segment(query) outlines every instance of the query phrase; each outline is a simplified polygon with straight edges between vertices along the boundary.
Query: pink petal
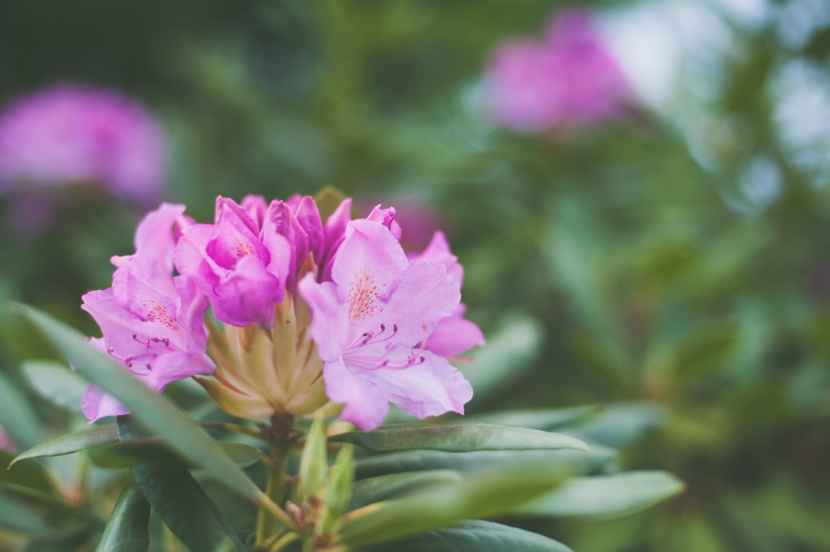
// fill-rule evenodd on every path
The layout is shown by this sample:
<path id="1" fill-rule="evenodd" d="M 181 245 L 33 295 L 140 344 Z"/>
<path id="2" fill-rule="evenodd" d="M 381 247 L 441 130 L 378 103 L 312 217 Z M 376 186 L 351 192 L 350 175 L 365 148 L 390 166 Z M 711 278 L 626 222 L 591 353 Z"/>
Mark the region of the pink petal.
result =
<path id="1" fill-rule="evenodd" d="M 284 289 L 279 280 L 267 270 L 259 258 L 252 256 L 240 258 L 234 271 L 222 282 L 215 287 L 215 296 L 212 302 L 215 318 L 233 325 L 243 327 L 255 323 L 264 328 L 270 328 L 274 323 L 274 305 L 282 300 Z"/>
<path id="2" fill-rule="evenodd" d="M 103 417 L 125 415 L 131 412 L 116 399 L 99 388 L 94 386 L 90 386 L 84 395 L 82 402 L 82 411 L 87 420 L 91 423 Z"/>
<path id="3" fill-rule="evenodd" d="M 337 284 L 340 302 L 348 302 L 350 320 L 356 331 L 362 331 L 365 326 L 374 324 L 376 318 L 381 315 L 386 307 L 386 302 L 396 286 L 408 264 L 406 257 L 399 243 L 385 227 L 378 223 L 365 220 L 356 220 L 351 222 L 347 228 L 345 240 L 339 249 L 332 268 L 332 279 Z"/>
<path id="4" fill-rule="evenodd" d="M 343 403 L 344 407 L 339 417 L 354 424 L 364 431 L 370 431 L 378 427 L 383 421 L 388 413 L 388 402 L 385 392 L 379 389 L 363 374 L 355 374 L 346 367 L 342 360 L 324 363 L 324 380 L 328 397 L 334 402 Z"/>
<path id="5" fill-rule="evenodd" d="M 348 315 L 348 306 L 337 298 L 337 287 L 332 282 L 317 283 L 313 274 L 307 274 L 298 285 L 299 292 L 311 309 L 312 315 L 310 334 L 317 346 L 317 353 L 324 362 L 331 361 L 339 361 L 342 357 L 342 344 L 347 340 L 349 332 Z"/>
<path id="6" fill-rule="evenodd" d="M 457 369 L 453 367 L 444 359 L 425 351 L 421 353 L 425 362 L 402 369 L 381 369 L 370 372 L 369 380 L 384 392 L 388 400 L 407 412 L 420 418 L 438 415 L 451 411 L 463 414 L 465 405 L 474 395 L 470 384 Z"/>

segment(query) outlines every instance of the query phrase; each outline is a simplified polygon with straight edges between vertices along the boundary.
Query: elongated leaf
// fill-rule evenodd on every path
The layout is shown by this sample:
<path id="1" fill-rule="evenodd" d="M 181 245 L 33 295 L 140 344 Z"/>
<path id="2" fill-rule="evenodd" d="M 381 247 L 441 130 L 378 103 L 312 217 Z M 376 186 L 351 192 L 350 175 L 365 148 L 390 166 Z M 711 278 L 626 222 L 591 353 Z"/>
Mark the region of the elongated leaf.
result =
<path id="1" fill-rule="evenodd" d="M 90 384 L 70 369 L 67 365 L 48 360 L 34 360 L 25 362 L 23 366 L 23 371 L 31 387 L 43 397 L 57 406 L 76 412 L 80 414 L 83 395 Z"/>
<path id="2" fill-rule="evenodd" d="M 603 409 L 600 405 L 553 409 L 510 410 L 465 417 L 468 422 L 486 423 L 505 426 L 527 428 L 550 431 L 586 421 Z"/>
<path id="3" fill-rule="evenodd" d="M 345 518 L 341 533 L 344 543 L 351 546 L 363 546 L 447 525 L 460 520 L 496 514 L 539 495 L 561 483 L 569 475 L 565 470 L 551 469 L 547 462 L 534 459 L 525 462 L 514 470 L 496 469 L 479 472 L 459 482 L 430 487 L 424 490 L 399 499 L 369 505 L 360 510 L 354 510 Z"/>
<path id="4" fill-rule="evenodd" d="M 643 471 L 622 473 L 606 476 L 572 478 L 553 491 L 512 509 L 513 513 L 538 516 L 575 517 L 594 517 L 609 518 L 627 515 L 649 507 L 683 490 L 683 483 L 670 474 L 659 471 Z"/>
<path id="5" fill-rule="evenodd" d="M 352 488 L 352 499 L 350 503 L 350 509 L 355 509 L 371 503 L 391 499 L 406 493 L 416 491 L 431 485 L 454 484 L 460 483 L 463 478 L 461 472 L 450 470 L 428 470 L 413 472 L 397 473 L 365 479 L 354 484 Z"/>
<path id="6" fill-rule="evenodd" d="M 26 533 L 42 533 L 47 527 L 40 518 L 28 510 L 18 501 L 11 496 L 0 492 L 0 528 L 10 529 L 15 532 Z"/>
<path id="7" fill-rule="evenodd" d="M 90 457 L 96 465 L 108 468 L 123 468 L 146 462 L 151 462 L 193 468 L 199 467 L 174 451 L 163 441 L 157 438 L 140 438 L 138 439 L 95 447 L 89 450 Z M 217 442 L 218 446 L 233 460 L 236 465 L 243 467 L 251 466 L 263 458 L 264 453 L 252 446 L 243 444 Z"/>
<path id="8" fill-rule="evenodd" d="M 526 462 L 533 461 L 545 462 L 552 469 L 566 470 L 575 475 L 591 473 L 599 469 L 613 458 L 613 453 L 609 451 L 599 452 L 595 450 L 593 454 L 571 450 L 531 450 L 527 451 L 479 451 L 463 453 L 453 453 L 441 451 L 408 451 L 385 454 L 361 460 L 356 463 L 356 480 L 394 473 L 440 469 L 467 472 L 483 469 L 497 468 L 509 471 L 520 469 Z"/>
<path id="9" fill-rule="evenodd" d="M 105 391 L 114 395 L 125 405 L 132 410 L 133 415 L 138 422 L 165 440 L 186 458 L 209 471 L 216 479 L 231 489 L 260 503 L 269 501 L 251 480 L 216 443 L 179 409 L 166 399 L 155 393 L 131 376 L 118 364 L 105 354 L 91 347 L 80 333 L 34 308 L 18 305 L 18 309 L 42 332 L 44 336 L 62 352 L 78 371 Z"/>
<path id="10" fill-rule="evenodd" d="M 12 467 L 13 461 L 12 453 L 0 449 L 0 482 L 5 482 L 27 487 L 47 493 L 55 493 L 55 488 L 52 478 L 45 468 L 38 463 L 34 463 Z"/>
<path id="11" fill-rule="evenodd" d="M 230 541 L 233 545 L 232 551 L 242 552 L 246 550 L 236 533 L 216 506 L 186 468 L 147 463 L 130 468 L 138 485 L 154 510 L 175 535 L 192 551 L 213 550 L 224 541 Z"/>
<path id="12" fill-rule="evenodd" d="M 93 524 L 103 526 L 105 522 L 98 516 L 92 512 L 70 504 L 55 496 L 44 492 L 11 483 L 0 482 L 0 490 L 25 499 L 29 502 L 51 514 L 63 517 L 67 516 Z"/>
<path id="13" fill-rule="evenodd" d="M 101 445 L 118 442 L 117 430 L 115 424 L 109 424 L 100 426 L 95 426 L 88 429 L 64 435 L 38 445 L 20 454 L 14 458 L 12 465 L 22 460 L 34 458 L 49 457 L 71 454 L 82 450 Z"/>
<path id="14" fill-rule="evenodd" d="M 149 533 L 148 528 L 150 512 L 150 506 L 140 489 L 132 483 L 122 491 L 114 507 L 103 535 L 97 547 L 95 552 L 108 552 L 112 551 L 125 552 L 147 552 L 149 545 Z"/>
<path id="15" fill-rule="evenodd" d="M 326 477 L 328 468 L 325 431 L 322 418 L 317 417 L 314 421 L 309 432 L 301 455 L 299 473 L 299 490 L 301 499 L 304 503 L 310 500 L 313 496 L 317 495 L 326 482 Z"/>
<path id="16" fill-rule="evenodd" d="M 422 449 L 438 450 L 450 452 L 491 451 L 500 450 L 547 450 L 574 449 L 589 452 L 589 447 L 580 441 L 571 437 L 537 430 L 471 423 L 426 426 L 422 424 L 400 424 L 385 426 L 371 432 L 351 432 L 332 436 L 329 440 L 347 442 L 378 451 L 392 451 Z"/>
<path id="17" fill-rule="evenodd" d="M 0 371 L 0 424 L 8 433 L 18 446 L 26 448 L 32 447 L 46 439 L 46 434 L 38 416 L 34 409 L 26 399 L 26 396 Z"/>
<path id="18" fill-rule="evenodd" d="M 245 548 L 234 530 L 223 516 L 221 512 L 185 467 L 152 463 L 144 463 L 130 468 L 136 483 L 157 514 L 177 537 L 191 550 L 215 550 L 220 543 L 230 543 L 233 551 L 244 552 Z M 123 444 L 141 438 L 132 423 L 131 416 L 118 417 L 118 426 L 119 436 Z"/>
<path id="19" fill-rule="evenodd" d="M 63 552 L 77 549 L 89 540 L 91 533 L 90 529 L 86 527 L 66 527 L 68 528 L 53 531 L 28 542 L 25 547 L 21 548 L 18 552 Z"/>
<path id="20" fill-rule="evenodd" d="M 650 430 L 665 422 L 666 416 L 665 408 L 658 404 L 642 402 L 633 402 L 608 405 L 584 423 L 575 428 L 562 429 L 563 432 L 592 444 L 597 443 L 611 447 L 621 446 L 637 440 Z"/>
<path id="21" fill-rule="evenodd" d="M 567 546 L 541 535 L 513 527 L 492 522 L 477 520 L 467 520 L 444 528 L 425 532 L 367 548 L 365 552 L 537 552 L 573 552 Z"/>

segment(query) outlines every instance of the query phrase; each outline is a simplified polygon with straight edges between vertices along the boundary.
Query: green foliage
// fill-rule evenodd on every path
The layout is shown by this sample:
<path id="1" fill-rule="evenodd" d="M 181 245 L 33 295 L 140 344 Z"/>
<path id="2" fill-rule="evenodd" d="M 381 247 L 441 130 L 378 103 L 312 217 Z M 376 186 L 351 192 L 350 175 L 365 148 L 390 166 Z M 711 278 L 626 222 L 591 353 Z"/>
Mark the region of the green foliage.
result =
<path id="1" fill-rule="evenodd" d="M 638 105 L 623 122 L 516 135 L 489 122 L 481 96 L 482 71 L 495 44 L 506 37 L 543 34 L 546 18 L 561 4 L 532 0 L 520 2 L 339 2 L 183 0 L 174 4 L 10 0 L 0 20 L 0 101 L 56 79 L 93 81 L 138 95 L 160 116 L 172 143 L 168 200 L 185 203 L 196 220 L 209 219 L 217 193 L 239 199 L 248 192 L 283 198 L 332 185 L 357 198 L 357 212 L 377 203 L 398 206 L 405 242 L 414 238 L 403 207 L 408 199 L 433 209 L 465 269 L 464 302 L 489 341 L 462 370 L 476 390 L 463 421 L 552 432 L 587 443 L 592 453 L 575 450 L 434 450 L 390 429 L 382 444 L 408 447 L 386 453 L 365 448 L 377 435 L 355 435 L 354 475 L 341 440 L 311 440 L 317 452 L 304 468 L 325 507 L 305 532 L 335 537 L 343 527 L 341 511 L 431 495 L 443 486 L 464 492 L 476 474 L 514 473 L 538 464 L 569 480 L 497 520 L 535 532 L 472 519 L 376 545 L 389 550 L 558 550 L 547 536 L 589 552 L 825 550 L 830 454 L 830 333 L 828 141 L 821 107 L 827 84 L 830 30 L 811 2 L 764 2 L 768 16 L 746 23 L 718 3 L 698 3 L 706 33 L 687 37 L 694 26 L 658 18 L 658 27 L 695 45 L 681 57 L 675 86 L 657 107 Z M 97 430 L 79 434 L 78 397 L 87 379 L 119 395 L 165 450 L 176 451 L 167 464 L 194 475 L 234 528 L 252 528 L 251 509 L 236 494 L 259 500 L 269 462 L 241 469 L 220 442 L 232 440 L 247 457 L 270 444 L 252 423 L 228 432 L 232 423 L 198 393 L 147 394 L 100 356 L 82 349 L 82 335 L 100 335 L 78 305 L 81 293 L 110 285 L 110 255 L 127 253 L 139 211 L 94 191 L 49 189 L 58 209 L 50 226 L 34 233 L 14 230 L 12 202 L 0 197 L 0 298 L 27 302 L 83 331 L 70 336 L 49 321 L 48 332 L 79 371 L 45 359 L 51 351 L 16 319 L 0 312 L 0 424 L 22 453 L 0 480 L 0 550 L 94 550 L 127 471 L 96 466 L 89 452 L 58 458 L 50 455 L 89 450 Z M 287 452 L 288 481 L 280 501 L 299 504 L 299 448 Z M 613 7 L 609 27 L 632 6 L 643 14 L 664 14 L 665 5 L 620 1 L 595 3 Z M 159 528 L 156 511 L 148 525 L 152 550 L 175 550 L 179 543 Z M 679 489 L 667 472 L 675 475 L 686 489 L 662 505 L 612 520 Z M 424 432 L 454 431 L 457 417 L 420 425 Z M 439 523 L 470 512 L 451 500 Z M 787 125 L 794 98 L 809 114 Z M 272 516 L 275 543 L 290 534 Z M 211 421 L 209 437 L 190 419 Z M 326 191 L 328 210 L 340 196 Z"/>

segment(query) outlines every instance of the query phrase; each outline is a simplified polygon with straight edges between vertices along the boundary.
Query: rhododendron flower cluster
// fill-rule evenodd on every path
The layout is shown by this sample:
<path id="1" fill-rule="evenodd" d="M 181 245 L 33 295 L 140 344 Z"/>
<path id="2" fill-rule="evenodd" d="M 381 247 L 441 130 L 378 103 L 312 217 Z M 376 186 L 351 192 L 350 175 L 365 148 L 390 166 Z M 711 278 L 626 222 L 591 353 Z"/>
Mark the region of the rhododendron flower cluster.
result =
<path id="1" fill-rule="evenodd" d="M 400 244 L 402 229 L 395 219 L 395 210 L 376 207 L 366 218 L 351 220 L 351 200 L 346 199 L 324 220 L 313 198 L 297 196 L 268 203 L 260 196 L 248 196 L 239 204 L 228 198 L 217 198 L 215 222 L 200 225 L 184 215 L 184 206 L 165 204 L 145 217 L 137 229 L 135 255 L 112 258 L 116 268 L 111 289 L 86 293 L 83 306 L 98 322 L 104 337 L 90 340 L 157 392 L 172 381 L 194 376 L 224 410 L 242 418 L 259 419 L 280 414 L 306 416 L 329 404 L 342 405 L 341 417 L 366 431 L 377 427 L 387 416 L 390 402 L 421 418 L 451 411 L 460 413 L 472 396 L 471 386 L 451 363 L 484 340 L 479 328 L 465 318 L 459 295 L 464 272 L 439 231 L 424 252 L 406 254 Z M 115 399 L 92 386 L 84 398 L 83 411 L 90 421 L 127 412 Z"/>
<path id="2" fill-rule="evenodd" d="M 487 106 L 495 120 L 506 127 L 522 132 L 540 132 L 555 127 L 585 126 L 622 116 L 631 97 L 629 87 L 616 61 L 604 44 L 592 24 L 591 13 L 583 9 L 573 8 L 561 11 L 551 23 L 542 42 L 533 38 L 511 39 L 497 46 L 492 55 L 486 72 L 485 89 Z"/>
<path id="3" fill-rule="evenodd" d="M 117 197 L 144 204 L 157 202 L 163 189 L 167 158 L 167 145 L 162 129 L 148 111 L 138 102 L 121 94 L 103 89 L 73 84 L 58 84 L 11 102 L 0 115 L 0 192 L 19 184 L 24 189 L 51 187 L 77 183 L 102 185 Z"/>

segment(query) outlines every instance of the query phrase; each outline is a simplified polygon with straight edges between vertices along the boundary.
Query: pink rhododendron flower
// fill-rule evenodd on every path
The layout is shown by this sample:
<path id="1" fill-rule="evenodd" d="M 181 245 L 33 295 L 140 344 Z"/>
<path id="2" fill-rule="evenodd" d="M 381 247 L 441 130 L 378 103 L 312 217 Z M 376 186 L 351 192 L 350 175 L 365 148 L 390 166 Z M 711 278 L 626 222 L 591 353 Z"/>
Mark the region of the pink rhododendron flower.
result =
<path id="1" fill-rule="evenodd" d="M 63 84 L 45 89 L 11 102 L 0 115 L 0 192 L 16 184 L 28 186 L 47 187 L 78 183 L 103 185 L 117 196 L 144 204 L 157 201 L 163 190 L 167 157 L 166 141 L 161 128 L 143 106 L 134 100 L 115 92 L 86 86 Z"/>
<path id="2" fill-rule="evenodd" d="M 83 297 L 83 309 L 90 313 L 102 329 L 103 338 L 90 341 L 121 363 L 127 370 L 154 390 L 161 391 L 170 382 L 199 374 L 210 374 L 214 369 L 214 364 L 206 354 L 207 336 L 203 323 L 207 300 L 188 276 L 173 276 L 174 225 L 187 225 L 189 221 L 182 216 L 185 206 L 164 204 L 159 209 L 148 214 L 138 227 L 135 240 L 136 254 L 125 257 L 113 257 L 113 262 L 117 267 L 111 288 L 87 293 Z M 89 422 L 105 416 L 127 414 L 128 410 L 115 399 L 94 386 L 89 388 L 84 398 L 82 408 Z"/>
<path id="3" fill-rule="evenodd" d="M 522 132 L 541 132 L 557 126 L 582 126 L 620 117 L 631 97 L 628 85 L 617 63 L 592 26 L 590 13 L 586 10 L 573 8 L 559 13 L 548 28 L 547 35 L 543 41 L 528 38 L 508 41 L 498 46 L 491 56 L 485 79 L 486 100 L 493 117 L 503 126 Z"/>
<path id="4" fill-rule="evenodd" d="M 15 449 L 15 445 L 13 441 L 6 431 L 0 425 L 0 450 L 11 451 Z"/>
<path id="5" fill-rule="evenodd" d="M 90 340 L 154 390 L 160 391 L 171 381 L 194 376 L 221 408 L 235 416 L 255 420 L 276 415 L 307 416 L 331 403 L 343 403 L 342 417 L 365 429 L 375 428 L 385 419 L 389 401 L 419 417 L 462 411 L 473 394 L 470 385 L 448 361 L 484 341 L 476 325 L 463 319 L 464 307 L 459 303 L 463 271 L 440 232 L 423 253 L 407 258 L 399 242 L 402 232 L 393 208 L 375 207 L 366 219 L 351 220 L 351 200 L 343 200 L 324 223 L 314 199 L 298 196 L 268 204 L 260 196 L 248 196 L 240 204 L 219 196 L 214 224 L 197 224 L 183 215 L 184 206 L 165 204 L 144 219 L 136 232 L 136 254 L 112 259 L 117 268 L 111 289 L 86 293 L 83 306 L 103 329 L 103 338 Z M 84 397 L 83 410 L 89 420 L 127 413 L 117 400 L 92 386 Z M 222 328 L 205 316 L 209 304 Z"/>
<path id="6" fill-rule="evenodd" d="M 300 293 L 312 309 L 311 334 L 323 363 L 326 392 L 332 401 L 345 404 L 340 418 L 354 423 L 363 430 L 372 430 L 380 424 L 388 413 L 388 403 L 392 402 L 407 412 L 422 418 L 451 411 L 463 413 L 463 406 L 472 396 L 472 388 L 462 375 L 443 358 L 432 353 L 423 346 L 440 320 L 452 315 L 460 301 L 460 280 L 448 273 L 444 263 L 425 260 L 408 261 L 394 233 L 379 221 L 357 220 L 350 223 L 332 268 L 332 281 L 319 283 L 309 274 L 299 284 Z"/>

